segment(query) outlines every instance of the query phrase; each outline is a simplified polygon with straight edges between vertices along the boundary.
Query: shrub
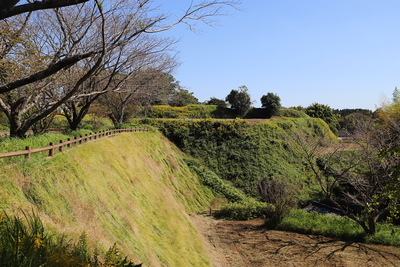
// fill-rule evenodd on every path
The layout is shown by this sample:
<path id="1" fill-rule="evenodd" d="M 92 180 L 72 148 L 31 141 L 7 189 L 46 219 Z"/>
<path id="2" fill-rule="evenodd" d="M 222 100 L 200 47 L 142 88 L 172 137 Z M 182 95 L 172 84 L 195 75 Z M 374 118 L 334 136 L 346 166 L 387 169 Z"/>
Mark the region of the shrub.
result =
<path id="1" fill-rule="evenodd" d="M 105 256 L 105 263 L 101 264 L 97 254 L 91 255 L 87 246 L 87 236 L 85 232 L 80 236 L 79 241 L 75 244 L 71 241 L 66 241 L 65 236 L 56 237 L 48 235 L 40 219 L 35 213 L 29 214 L 24 213 L 22 218 L 15 216 L 11 217 L 4 213 L 0 213 L 0 261 L 2 266 L 29 266 L 33 267 L 46 266 L 103 266 L 142 266 L 140 265 L 135 265 L 120 253 L 115 245 L 109 250 Z"/>
<path id="2" fill-rule="evenodd" d="M 301 118 L 309 118 L 309 117 L 306 113 L 295 109 L 289 108 L 282 108 L 280 111 L 280 116 L 283 117 Z"/>
<path id="3" fill-rule="evenodd" d="M 114 126 L 111 121 L 111 120 L 107 118 L 103 118 L 97 117 L 93 115 L 89 114 L 90 115 L 86 115 L 82 122 L 82 124 L 81 129 L 85 129 L 93 131 L 92 132 L 104 130 L 114 128 Z"/>
<path id="4" fill-rule="evenodd" d="M 268 216 L 272 213 L 274 209 L 273 205 L 251 199 L 247 199 L 246 201 L 238 203 L 230 203 L 223 206 L 220 210 L 215 212 L 214 215 L 217 218 L 222 218 L 234 220 L 247 220 L 257 218 L 263 216 Z"/>
<path id="5" fill-rule="evenodd" d="M 293 185 L 289 185 L 285 180 L 287 179 L 270 178 L 272 179 L 265 179 L 260 181 L 257 186 L 257 192 L 260 197 L 267 203 L 269 203 L 275 207 L 271 212 L 268 217 L 266 221 L 269 227 L 274 227 L 281 222 L 284 217 L 290 210 L 296 206 L 297 202 L 296 196 L 299 193 L 295 192 L 299 190 L 293 190 Z"/>
<path id="6" fill-rule="evenodd" d="M 191 118 L 189 119 L 214 118 L 235 118 L 235 112 L 231 109 L 215 105 L 204 105 L 192 104 L 187 106 L 179 107 L 172 107 L 168 105 L 162 105 L 152 106 L 152 112 L 146 115 L 152 118 L 163 118 L 184 119 Z"/>

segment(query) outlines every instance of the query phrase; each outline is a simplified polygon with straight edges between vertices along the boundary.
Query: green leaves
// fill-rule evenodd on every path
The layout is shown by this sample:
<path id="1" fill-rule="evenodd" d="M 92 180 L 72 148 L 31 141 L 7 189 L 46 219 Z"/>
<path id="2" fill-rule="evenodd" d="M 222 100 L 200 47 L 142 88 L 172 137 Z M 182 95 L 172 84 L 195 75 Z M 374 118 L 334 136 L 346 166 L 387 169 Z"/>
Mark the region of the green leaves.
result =
<path id="1" fill-rule="evenodd" d="M 226 101 L 230 103 L 232 109 L 236 110 L 239 117 L 243 118 L 250 109 L 251 107 L 252 102 L 250 96 L 248 92 L 248 88 L 245 86 L 240 86 L 238 90 L 231 90 L 230 94 L 226 97 Z"/>
<path id="2" fill-rule="evenodd" d="M 19 267 L 27 267 L 52 266 L 56 267 L 79 266 L 91 266 L 95 267 L 100 266 L 142 266 L 140 265 L 134 265 L 115 245 L 109 249 L 105 256 L 105 264 L 99 264 L 96 252 L 93 256 L 89 251 L 87 243 L 87 236 L 84 231 L 75 245 L 71 240 L 67 242 L 65 236 L 61 236 L 57 237 L 47 234 L 40 218 L 34 213 L 30 214 L 24 213 L 22 218 L 15 216 L 10 216 L 3 212 L 0 215 L 0 262 L 2 266 Z"/>
<path id="3" fill-rule="evenodd" d="M 207 119 L 203 120 L 146 120 L 145 122 L 158 127 L 163 134 L 172 141 L 183 151 L 194 157 L 218 176 L 251 196 L 255 196 L 255 186 L 259 179 L 273 176 L 286 177 L 292 182 L 301 183 L 307 183 L 300 195 L 300 199 L 307 199 L 309 194 L 316 188 L 309 182 L 299 155 L 295 153 L 294 145 L 285 137 L 293 131 L 306 132 L 311 136 L 316 136 L 327 126 L 321 120 L 306 118 L 308 119 L 275 119 L 269 122 L 251 125 L 243 120 L 235 120 L 227 121 Z"/>

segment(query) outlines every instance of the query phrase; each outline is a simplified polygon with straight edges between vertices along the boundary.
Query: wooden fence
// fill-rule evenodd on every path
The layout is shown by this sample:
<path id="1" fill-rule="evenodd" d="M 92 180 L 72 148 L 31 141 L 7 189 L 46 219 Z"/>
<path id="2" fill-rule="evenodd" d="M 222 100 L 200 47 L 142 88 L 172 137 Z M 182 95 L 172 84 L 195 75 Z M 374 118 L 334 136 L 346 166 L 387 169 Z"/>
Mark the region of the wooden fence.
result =
<path id="1" fill-rule="evenodd" d="M 40 148 L 36 148 L 32 149 L 29 145 L 24 149 L 26 150 L 13 152 L 0 153 L 0 158 L 12 157 L 17 156 L 25 155 L 26 158 L 30 158 L 31 154 L 39 152 L 48 151 L 48 156 L 53 157 L 57 148 L 59 152 L 63 152 L 64 148 L 69 148 L 73 145 L 78 145 L 89 141 L 96 140 L 103 138 L 110 137 L 117 135 L 123 132 L 125 132 L 150 131 L 146 128 L 133 128 L 131 129 L 116 129 L 103 131 L 96 133 L 86 134 L 85 136 L 75 137 L 74 139 L 68 138 L 66 141 L 62 140 L 57 144 L 50 142 L 49 146 Z"/>

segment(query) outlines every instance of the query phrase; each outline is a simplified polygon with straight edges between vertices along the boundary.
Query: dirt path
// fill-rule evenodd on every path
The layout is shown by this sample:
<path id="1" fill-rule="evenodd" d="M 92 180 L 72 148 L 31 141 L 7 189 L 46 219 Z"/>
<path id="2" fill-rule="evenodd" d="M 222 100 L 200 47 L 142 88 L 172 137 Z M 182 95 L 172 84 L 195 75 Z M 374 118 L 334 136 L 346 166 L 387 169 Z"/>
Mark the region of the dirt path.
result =
<path id="1" fill-rule="evenodd" d="M 222 221 L 214 220 L 209 217 L 198 216 L 193 219 L 203 236 L 215 267 L 241 267 L 250 266 L 254 267 L 269 266 L 277 267 L 300 266 L 305 266 L 309 267 L 314 266 L 348 266 L 352 267 L 356 266 L 365 267 L 369 266 L 374 267 L 400 266 L 400 248 L 340 241 L 319 236 L 305 235 L 287 232 L 271 230 L 267 230 L 262 227 L 262 220 L 255 220 L 242 222 L 232 221 Z"/>

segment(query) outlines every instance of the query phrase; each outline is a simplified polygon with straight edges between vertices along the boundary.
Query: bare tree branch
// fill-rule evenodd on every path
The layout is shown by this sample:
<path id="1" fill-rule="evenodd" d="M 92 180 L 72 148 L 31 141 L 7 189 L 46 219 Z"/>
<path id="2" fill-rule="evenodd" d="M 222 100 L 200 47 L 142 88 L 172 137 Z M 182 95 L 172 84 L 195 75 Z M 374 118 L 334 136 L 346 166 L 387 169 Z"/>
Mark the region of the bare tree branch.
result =
<path id="1" fill-rule="evenodd" d="M 90 53 L 76 55 L 63 59 L 55 64 L 51 65 L 46 69 L 34 74 L 30 76 L 5 85 L 0 86 L 0 93 L 6 93 L 11 91 L 19 87 L 38 81 L 48 77 L 54 74 L 62 69 L 67 67 L 83 59 L 94 56 L 97 53 L 93 52 L 88 52 Z"/>
<path id="2" fill-rule="evenodd" d="M 49 0 L 35 1 L 31 3 L 15 6 L 20 0 L 0 0 L 0 20 L 1 20 L 17 15 L 29 12 L 40 10 L 56 8 L 64 7 L 68 6 L 75 5 L 89 1 L 90 0 Z"/>

